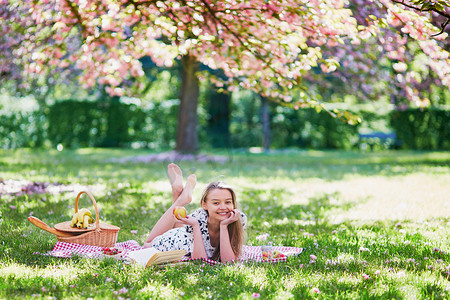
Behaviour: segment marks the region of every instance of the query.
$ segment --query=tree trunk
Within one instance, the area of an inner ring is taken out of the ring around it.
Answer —
[[[270,121],[269,110],[269,106],[267,98],[261,96],[262,104],[262,120],[263,138],[263,142],[264,152],[268,152],[270,149]]]
[[[199,65],[195,58],[188,56],[184,56],[181,60],[182,67],[181,74],[181,79],[180,104],[178,116],[178,120],[176,144],[176,151],[187,153],[195,153],[198,149],[198,142],[197,123],[198,125],[197,111],[199,92],[199,84],[196,72],[198,71]]]

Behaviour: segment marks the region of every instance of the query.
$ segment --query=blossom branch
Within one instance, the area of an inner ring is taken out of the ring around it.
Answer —
[[[439,33],[431,35],[432,36],[436,36],[441,34],[444,33],[446,26],[449,24],[450,20],[450,14],[445,11],[446,10],[442,11],[440,10],[435,7],[435,4],[430,5],[429,8],[424,9],[423,7],[421,8],[413,5],[407,4],[404,0],[398,1],[400,0],[392,0],[392,2],[403,5],[404,6],[414,10],[427,12],[430,11],[434,12],[448,19],[445,22],[441,24],[441,30]]]

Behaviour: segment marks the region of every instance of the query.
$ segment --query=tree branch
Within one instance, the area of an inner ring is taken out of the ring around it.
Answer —
[[[427,9],[423,9],[419,7],[418,7],[405,3],[405,0],[400,0],[402,1],[396,0],[392,0],[392,2],[403,5],[404,6],[410,8],[414,10],[420,11],[424,11],[426,12],[431,11],[436,13],[448,19],[443,23],[441,25],[441,30],[439,33],[431,35],[432,36],[436,36],[441,34],[444,33],[446,26],[449,24],[450,20],[450,14],[444,11],[441,11],[435,8],[435,5],[431,5],[431,7]]]

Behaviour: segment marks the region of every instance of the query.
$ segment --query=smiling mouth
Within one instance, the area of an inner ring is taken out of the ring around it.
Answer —
[[[219,213],[216,214],[222,215],[226,215],[230,212],[221,212]]]

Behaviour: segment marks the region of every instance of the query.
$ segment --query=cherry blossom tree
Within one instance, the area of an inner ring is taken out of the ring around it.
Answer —
[[[253,90],[268,99],[296,107],[311,105],[321,108],[322,104],[309,94],[302,82],[311,72],[312,68],[319,66],[324,73],[338,70],[340,60],[344,64],[356,52],[363,51],[352,46],[363,45],[369,37],[382,36],[384,27],[395,27],[399,32],[392,38],[401,43],[402,36],[415,40],[430,59],[428,64],[443,85],[449,86],[449,65],[448,52],[442,49],[442,42],[446,37],[445,26],[433,25],[429,12],[417,11],[417,2],[344,0],[231,0],[167,1],[145,0],[0,0],[1,10],[0,18],[2,31],[0,61],[0,75],[11,78],[14,73],[23,78],[39,76],[74,66],[81,72],[79,78],[85,87],[104,86],[111,95],[122,96],[142,88],[142,81],[133,79],[143,77],[143,72],[139,58],[148,56],[159,66],[170,66],[178,59],[182,66],[182,79],[176,150],[192,152],[197,150],[197,106],[199,91],[199,80],[207,76],[218,86],[226,86],[230,91],[240,88]],[[227,79],[199,73],[200,64],[223,71]],[[402,51],[389,51],[391,60],[397,59],[396,69],[404,70]],[[420,1],[434,5],[430,11],[447,13],[440,1]],[[303,87],[302,93],[292,93],[294,87]],[[350,115],[340,112],[334,112],[345,117]]]
[[[438,6],[443,12],[431,12],[430,23],[437,25],[423,27],[424,22],[423,15],[417,15],[408,3],[402,2],[408,10],[404,11],[387,1],[382,5],[377,6],[371,5],[372,1],[354,1],[350,7],[358,23],[370,28],[371,24],[385,24],[381,26],[376,26],[376,30],[360,35],[360,39],[349,43],[342,44],[332,49],[323,49],[323,57],[333,57],[338,59],[341,65],[333,72],[328,74],[328,80],[323,80],[323,72],[318,76],[310,73],[305,76],[305,80],[310,88],[315,85],[316,90],[325,95],[327,90],[332,93],[351,94],[362,100],[375,100],[386,97],[400,109],[412,106],[419,107],[425,107],[436,101],[432,98],[439,98],[439,90],[443,92],[448,91],[450,83],[449,56],[448,52],[450,41],[447,37],[450,28],[446,27],[449,6]]]

